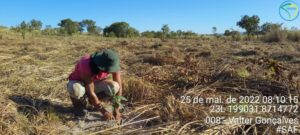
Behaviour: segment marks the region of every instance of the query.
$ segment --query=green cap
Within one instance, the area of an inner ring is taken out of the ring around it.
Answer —
[[[108,49],[101,51],[97,51],[91,55],[93,62],[95,63],[99,70],[109,72],[116,72],[120,70],[120,62],[118,54],[114,51],[110,49]]]

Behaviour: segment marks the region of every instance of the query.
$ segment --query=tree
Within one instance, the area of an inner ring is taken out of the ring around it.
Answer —
[[[231,34],[230,30],[225,30],[224,35],[226,36],[230,36]]]
[[[130,27],[127,32],[127,37],[135,37],[139,36],[139,31],[134,28]]]
[[[42,30],[42,34],[47,35],[58,35],[60,30],[58,29],[60,28],[52,28],[52,26],[50,25],[46,25],[44,30]]]
[[[169,33],[169,37],[172,38],[178,38],[179,36],[178,37],[177,32],[173,31],[170,31]]]
[[[198,34],[191,31],[186,31],[178,30],[176,31],[172,31],[168,32],[168,37],[171,38],[187,38],[194,37],[198,36]],[[162,38],[163,36],[163,32],[159,31],[155,32],[157,31],[146,31],[142,33],[141,34],[142,37],[157,38]]]
[[[176,33],[179,38],[181,38],[183,35],[183,31],[181,30],[177,30]]]
[[[82,20],[80,23],[81,28],[82,32],[85,27],[86,29],[88,33],[88,34],[95,35],[100,35],[102,30],[100,27],[96,26],[96,22],[92,20],[88,19],[84,19],[86,20]]]
[[[217,27],[212,27],[212,32],[214,36],[217,36]]]
[[[198,34],[191,31],[185,31],[184,33],[183,31],[184,38],[189,38],[198,36],[196,35]]]
[[[141,35],[142,37],[153,38],[155,37],[156,33],[155,31],[144,31],[146,32],[142,32]]]
[[[97,35],[101,35],[103,29],[101,27],[97,26],[96,25],[95,31],[91,32]]]
[[[11,28],[11,30],[21,33],[23,40],[24,40],[26,36],[26,32],[30,31],[29,30],[29,24],[28,24],[24,21],[22,21],[18,26],[14,27]]]
[[[29,24],[30,31],[31,30],[41,30],[42,26],[42,22],[38,20],[32,19]]]
[[[100,35],[102,30],[102,28],[98,26],[88,26],[87,28],[88,34],[93,35]]]
[[[69,19],[65,19],[61,20],[61,22],[57,25],[60,26],[61,33],[71,35],[80,31],[81,29],[81,28],[78,22],[72,21],[72,20],[68,18]]]
[[[241,28],[245,29],[248,36],[249,38],[251,34],[252,36],[257,30],[258,32],[260,18],[256,15],[254,15],[251,17],[247,16],[249,15],[244,15],[241,19],[241,20],[237,22],[237,26],[241,27]]]
[[[170,31],[170,29],[168,25],[166,24],[164,24],[161,29],[162,33],[162,39],[165,39],[168,35]]]
[[[96,25],[96,22],[92,20],[88,19],[85,19],[81,21],[80,24],[82,27],[91,27]]]
[[[104,28],[103,31],[104,36],[109,37],[113,36],[120,37],[131,37],[138,36],[139,34],[139,33],[135,28],[131,27],[130,26],[128,23],[124,22],[116,22],[112,24],[111,25]]]

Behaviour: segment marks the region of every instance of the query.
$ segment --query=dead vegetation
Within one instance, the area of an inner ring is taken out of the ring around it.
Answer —
[[[124,39],[89,37],[85,36],[71,37],[37,37],[30,39],[22,40],[13,35],[6,35],[0,42],[0,73],[1,77],[0,82],[1,90],[0,101],[0,130],[1,134],[73,134],[70,130],[77,124],[71,112],[71,105],[65,87],[68,75],[73,69],[74,65],[79,58],[86,53],[91,53],[96,50],[106,48],[113,48],[121,54],[124,83],[124,95],[130,100],[126,103],[127,107],[123,113],[124,120],[122,124],[109,127],[98,125],[88,129],[81,129],[80,134],[116,134],[120,133],[127,134],[211,134],[215,133],[226,134],[261,134],[274,131],[272,126],[250,125],[235,125],[229,124],[211,125],[205,124],[204,117],[220,115],[209,112],[209,104],[188,104],[180,102],[180,96],[184,95],[206,97],[212,97],[234,95],[294,95],[299,94],[299,73],[300,69],[299,64],[292,62],[300,59],[298,45],[287,45],[283,48],[277,50],[278,44],[271,48],[271,45],[260,44],[243,46],[244,42],[238,42],[238,47],[232,46],[231,42],[224,43],[220,39],[213,40],[183,39],[160,41],[160,39]],[[276,57],[271,54],[284,54],[291,54],[292,59],[279,61],[284,56]],[[225,113],[228,117],[236,114]],[[263,115],[280,115],[275,113]]]

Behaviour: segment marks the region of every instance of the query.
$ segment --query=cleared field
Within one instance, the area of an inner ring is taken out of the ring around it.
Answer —
[[[205,124],[204,117],[209,116],[230,116],[245,115],[252,116],[256,115],[278,117],[282,113],[270,112],[256,114],[248,113],[243,114],[237,113],[210,113],[209,104],[196,104],[182,103],[182,96],[201,97],[219,97],[249,95],[257,96],[290,95],[299,95],[300,82],[300,48],[299,43],[280,43],[268,44],[260,42],[248,41],[237,42],[224,39],[210,38],[188,39],[168,39],[164,42],[159,39],[135,38],[130,39],[118,38],[107,38],[88,36],[61,37],[57,36],[44,36],[30,37],[23,41],[19,35],[4,35],[0,41],[0,86],[1,90],[0,99],[0,134],[84,134],[96,132],[111,134],[117,133],[138,134],[146,133],[183,134],[199,133],[210,134],[216,132],[240,134],[244,132],[262,134],[266,132],[275,133],[274,127],[270,125],[237,125],[224,123],[220,124]],[[96,124],[88,128],[78,128],[79,123],[74,119],[71,111],[71,104],[66,89],[67,78],[73,69],[76,62],[82,55],[105,48],[114,48],[120,55],[124,86],[124,95],[129,100],[126,104],[127,108],[123,114],[124,121],[122,125],[105,126]],[[298,112],[285,115],[295,118],[300,116]]]

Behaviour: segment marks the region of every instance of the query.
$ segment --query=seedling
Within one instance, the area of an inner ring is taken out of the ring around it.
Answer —
[[[245,79],[246,78],[250,76],[249,72],[247,72],[249,71],[244,68],[240,68],[242,69],[238,69],[237,74],[241,77]]]
[[[241,68],[237,70],[237,74],[241,77],[243,78],[244,86],[245,88],[246,86],[245,79],[250,76],[250,74],[247,69],[243,68]]]
[[[110,94],[111,98],[112,96],[112,105],[113,109],[114,109],[118,107],[122,108],[125,106],[120,102],[123,101],[127,101],[127,99],[125,97],[116,95],[114,88],[111,88],[109,85],[108,87]]]
[[[279,77],[286,68],[277,62],[276,61],[272,61],[269,65],[269,68],[271,72],[275,74],[275,75]]]

